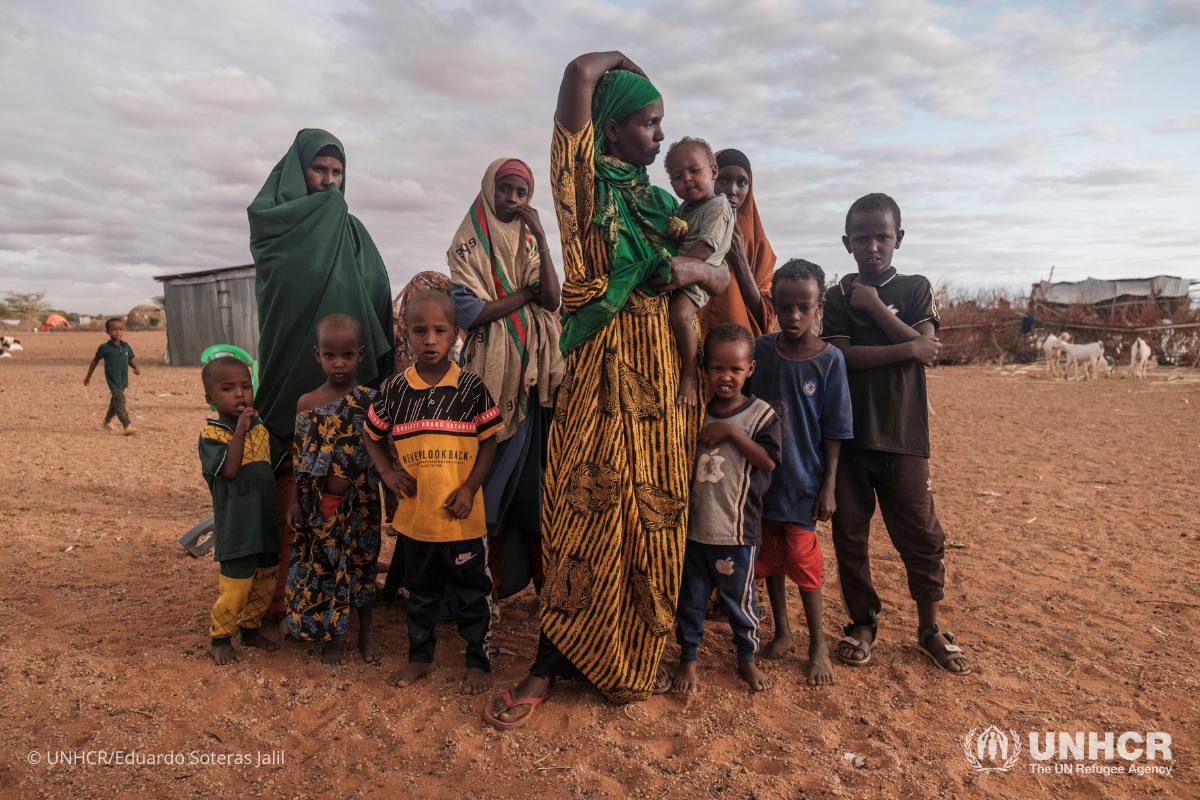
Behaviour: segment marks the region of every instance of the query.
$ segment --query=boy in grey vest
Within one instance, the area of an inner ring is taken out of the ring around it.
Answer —
[[[771,475],[781,456],[781,421],[769,403],[742,394],[743,383],[754,372],[754,339],[748,329],[731,322],[715,327],[704,340],[705,370],[710,396],[699,441],[696,466],[690,498],[689,521],[676,623],[682,657],[672,685],[676,691],[696,691],[699,687],[697,664],[706,608],[714,587],[727,605],[737,654],[739,675],[755,692],[770,688],[770,680],[756,667],[755,656],[760,640],[754,585],[754,565],[761,538],[762,498],[770,484]]]

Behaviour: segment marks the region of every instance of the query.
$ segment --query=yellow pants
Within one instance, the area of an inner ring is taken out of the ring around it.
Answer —
[[[237,578],[220,575],[218,599],[212,609],[212,622],[209,635],[214,639],[225,639],[231,637],[238,628],[242,629],[244,639],[247,632],[258,630],[271,602],[279,567],[275,566],[256,568],[253,577]]]

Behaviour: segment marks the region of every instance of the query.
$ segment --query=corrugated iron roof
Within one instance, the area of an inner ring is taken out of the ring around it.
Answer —
[[[1045,302],[1064,305],[1077,304],[1091,305],[1129,296],[1138,297],[1187,298],[1192,280],[1171,276],[1157,276],[1152,278],[1105,280],[1089,278],[1083,281],[1052,283],[1045,281],[1036,284],[1037,298]]]
[[[252,269],[256,266],[252,263],[247,265],[243,265],[205,270],[187,273],[168,275],[154,276],[153,279],[157,281],[164,281],[185,278],[195,278],[203,276],[213,275],[237,270]]]

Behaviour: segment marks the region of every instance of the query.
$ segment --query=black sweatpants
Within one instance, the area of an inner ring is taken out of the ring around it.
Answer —
[[[945,579],[944,556],[945,534],[936,517],[927,458],[866,449],[843,448],[838,465],[835,497],[837,508],[832,520],[832,539],[836,554],[840,586],[846,608],[853,622],[869,622],[881,609],[880,599],[872,583],[868,549],[870,526],[877,499],[886,529],[906,568],[910,595],[917,603],[943,600]]]
[[[409,591],[407,610],[410,662],[432,663],[434,659],[439,606],[448,586],[457,601],[456,623],[460,634],[466,642],[466,665],[490,672],[488,651],[491,635],[491,615],[488,601],[493,587],[489,569],[486,536],[468,540],[440,543],[419,541],[400,534],[404,556],[404,582]]]

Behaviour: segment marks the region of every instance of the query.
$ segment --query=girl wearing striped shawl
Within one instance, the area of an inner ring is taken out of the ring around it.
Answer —
[[[542,485],[554,396],[563,378],[563,360],[559,348],[559,326],[553,314],[559,308],[559,282],[537,211],[530,205],[535,183],[529,166],[516,158],[499,158],[490,165],[483,178],[480,191],[466,213],[447,254],[459,327],[469,333],[462,352],[462,369],[479,374],[501,412],[504,424],[497,436],[498,452],[483,486],[493,582],[500,598],[523,590],[532,579],[539,590],[542,581],[541,548]]]

